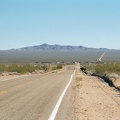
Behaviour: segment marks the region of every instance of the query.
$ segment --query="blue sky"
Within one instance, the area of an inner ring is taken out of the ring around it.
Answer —
[[[38,45],[45,43],[51,44],[70,45],[74,45],[78,46],[80,45],[88,47],[105,48],[103,47],[109,48],[120,49],[120,0],[0,0],[0,50],[2,50],[14,48],[18,48],[27,46]]]

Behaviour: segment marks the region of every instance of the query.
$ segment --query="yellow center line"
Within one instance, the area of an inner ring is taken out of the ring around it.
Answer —
[[[24,85],[17,85],[16,87],[18,88]]]
[[[27,82],[29,83],[25,83],[27,84],[33,82],[31,81]]]
[[[26,84],[22,84],[15,86],[18,88],[22,86],[33,82],[31,81],[27,82]]]
[[[3,94],[7,92],[6,90],[4,91],[0,91],[0,94]]]

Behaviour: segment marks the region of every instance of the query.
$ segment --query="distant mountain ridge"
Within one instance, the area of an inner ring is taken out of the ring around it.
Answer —
[[[66,45],[62,45],[54,44],[56,45],[51,45],[44,43],[45,44],[34,46],[25,47],[18,49],[13,49],[11,50],[24,51],[86,51],[86,50],[90,51],[93,50],[91,51],[96,50],[101,50],[99,51],[105,50],[109,50],[106,48],[90,48],[82,46],[76,46]]]
[[[62,45],[53,45],[43,44],[41,45],[34,46],[19,48],[19,49],[1,50],[0,51],[0,63],[34,63],[38,63],[61,62],[71,62],[75,61],[84,62],[96,62],[99,58],[101,61],[101,56],[105,53],[106,53],[102,59],[102,61],[120,61],[120,50],[111,49],[101,48],[91,48],[80,46]]]

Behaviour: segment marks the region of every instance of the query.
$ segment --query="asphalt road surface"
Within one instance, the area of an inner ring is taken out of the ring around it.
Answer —
[[[57,73],[53,73],[44,75],[35,75],[25,76],[18,78],[12,79],[5,81],[0,81],[0,120],[48,120],[59,98],[69,81],[71,76],[72,73],[73,75],[74,70],[65,70]],[[66,120],[71,114],[69,103],[70,96],[69,95],[71,90],[71,86],[70,85],[63,99],[57,114],[56,116],[56,120]]]

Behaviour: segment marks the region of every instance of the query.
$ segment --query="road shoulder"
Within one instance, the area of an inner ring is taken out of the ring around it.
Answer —
[[[120,93],[115,91],[114,88],[109,87],[106,83],[102,82],[101,80],[96,77],[90,76],[85,75],[85,74],[78,70],[76,73],[76,78],[75,82],[73,86],[74,96],[72,99],[73,103],[73,109],[74,107],[72,120],[119,120],[120,116],[119,112],[120,108]]]

